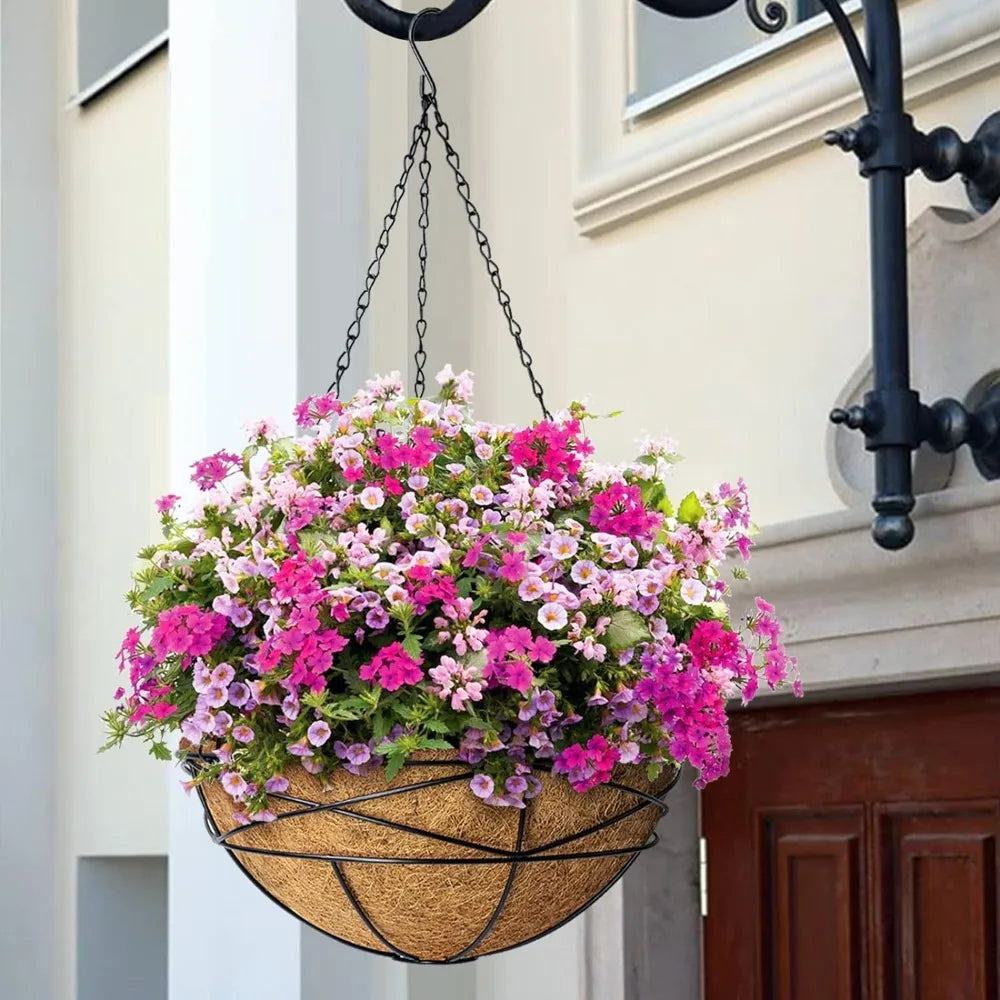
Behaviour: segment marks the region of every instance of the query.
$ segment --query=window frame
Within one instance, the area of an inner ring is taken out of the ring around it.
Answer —
[[[135,48],[118,62],[111,65],[102,75],[91,81],[84,84],[81,78],[80,55],[80,23],[82,14],[80,0],[74,2],[74,79],[76,90],[69,102],[70,107],[82,108],[101,95],[116,83],[130,74],[167,47],[169,43],[169,24],[156,34]]]
[[[718,81],[830,27],[832,23],[829,15],[821,11],[739,52],[652,94],[640,97],[626,97],[623,119],[627,122],[637,121],[671,103],[694,93]],[[634,79],[637,41],[634,28],[634,17],[630,9],[629,20],[629,78]],[[842,4],[845,13],[851,18],[862,9],[861,0],[848,0]],[[709,18],[703,23],[708,31],[712,25]]]
[[[631,88],[631,5],[572,0],[572,32],[575,44],[572,84],[572,212],[580,234],[595,237],[681,201],[713,191],[803,152],[821,149],[820,136],[864,114],[864,104],[856,78],[836,30],[826,13],[789,30],[782,39],[767,40],[737,67],[718,67],[695,85],[690,78],[685,89],[629,115],[625,104]],[[1000,4],[971,0],[900,0],[904,44],[905,80],[910,108],[919,115],[920,107],[1000,68]],[[860,12],[849,15],[858,30],[863,30]]]

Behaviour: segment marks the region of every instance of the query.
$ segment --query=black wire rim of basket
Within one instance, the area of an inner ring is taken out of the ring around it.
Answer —
[[[553,854],[546,853],[588,837],[650,808],[659,812],[658,820],[670,810],[664,800],[680,779],[681,769],[676,767],[664,789],[655,796],[612,780],[601,786],[634,796],[639,802],[613,816],[576,833],[568,835],[535,848],[525,849],[522,845],[530,803],[519,811],[516,849],[507,850],[425,830],[391,820],[354,811],[349,806],[468,780],[474,766],[458,760],[423,761],[409,760],[405,767],[458,768],[456,773],[360,795],[326,804],[282,793],[269,793],[269,798],[297,806],[271,822],[251,821],[221,833],[211,814],[202,786],[196,787],[204,812],[206,827],[213,841],[224,848],[243,874],[273,902],[300,921],[309,923],[260,883],[237,858],[241,853],[329,863],[341,888],[363,924],[389,952],[360,945],[310,924],[323,935],[358,949],[411,964],[447,965],[476,960],[471,953],[487,941],[503,912],[522,865],[543,862],[551,863],[618,857],[629,858],[604,887],[562,920],[539,934],[488,954],[496,954],[533,942],[562,928],[594,904],[622,878],[641,853],[658,845],[659,837],[655,830],[643,844],[604,850]],[[341,866],[349,863],[403,865],[509,865],[508,879],[494,910],[478,937],[454,955],[442,960],[424,960],[398,947],[376,926],[352,890]],[[489,857],[382,857],[317,854],[235,844],[230,839],[257,826],[273,827],[283,820],[327,812],[458,847],[482,852]],[[219,760],[213,754],[189,752],[182,765],[192,779]],[[536,762],[534,769],[551,773],[551,769]]]

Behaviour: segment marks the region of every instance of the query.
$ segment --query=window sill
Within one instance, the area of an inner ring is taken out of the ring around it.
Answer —
[[[103,76],[73,96],[68,103],[68,108],[83,108],[105,94],[109,89],[128,76],[160,52],[169,46],[169,33],[165,30],[133,53]]]
[[[827,16],[792,30],[788,43],[765,42],[738,66],[719,67],[704,80],[691,80],[680,93],[662,92],[656,105],[622,111],[628,73],[628,14],[614,4],[598,6],[577,0],[574,10],[577,45],[576,76],[574,216],[582,233],[594,236],[699,192],[757,170],[817,143],[825,130],[843,125],[863,112],[860,91],[840,41]],[[903,6],[907,96],[912,109],[1000,65],[1000,5],[971,0],[907,0]]]

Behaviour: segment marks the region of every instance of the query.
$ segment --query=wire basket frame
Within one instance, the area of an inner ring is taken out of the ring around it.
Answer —
[[[380,803],[399,808],[401,815],[413,814],[413,794],[442,790],[464,782],[462,793],[471,796],[466,785],[475,768],[452,757],[444,760],[408,760],[405,769],[448,769],[451,773],[324,801],[300,794],[272,793],[268,797],[278,818],[268,824],[250,821],[223,830],[201,783],[197,788],[210,837],[223,847],[247,877],[276,904],[329,937],[360,949],[409,963],[454,964],[526,944],[555,931],[589,908],[623,876],[640,853],[657,845],[659,837],[652,828],[669,809],[663,799],[679,779],[679,768],[660,781],[655,791],[648,792],[616,780],[600,787],[621,797],[611,815],[531,847],[526,842],[526,832],[538,799],[517,812],[515,846],[509,848],[426,829],[413,823],[358,811],[365,804]],[[372,903],[356,891],[347,869],[351,866],[434,866],[461,876],[463,871],[497,868],[497,899],[473,938],[429,959],[419,947],[400,943],[398,931],[369,912]],[[526,932],[523,937],[508,925],[498,941],[494,935],[516,888],[544,863],[567,866],[560,870],[560,883],[579,875],[579,866],[571,863],[621,858],[623,863],[580,903],[539,932]],[[302,912],[303,907],[271,891],[250,869],[247,860],[256,855],[258,867],[266,857],[279,858],[278,865],[299,862],[328,864],[347,902],[378,948],[332,932]],[[312,819],[323,814],[400,835],[400,844],[415,839],[441,845],[442,853],[416,856],[402,852],[371,855],[349,851],[322,852],[239,842],[241,835],[264,826],[271,841],[280,837],[281,823],[291,828],[294,820]],[[183,766],[193,778],[217,760],[210,754],[190,753]],[[624,835],[630,821],[641,814],[650,834],[638,843]],[[572,848],[598,836],[607,838],[607,846],[592,850]],[[548,777],[548,770],[536,765],[536,770]],[[448,846],[464,853],[447,853]]]

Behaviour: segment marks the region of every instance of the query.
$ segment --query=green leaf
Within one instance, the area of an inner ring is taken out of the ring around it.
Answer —
[[[655,467],[658,461],[656,457],[652,455],[640,455],[637,462],[648,466]]]
[[[146,588],[139,599],[144,602],[152,599],[170,588],[173,584],[173,578],[167,575],[162,575],[155,578]]]
[[[156,759],[166,761],[170,761],[172,757],[170,749],[163,742],[153,742],[149,750]]]
[[[706,514],[705,510],[697,496],[693,491],[685,497],[681,503],[677,514],[678,520],[695,528]]]
[[[442,750],[449,750],[453,749],[452,744],[445,740],[430,738],[421,738],[419,745],[419,749]]]
[[[416,660],[420,659],[422,655],[422,648],[420,638],[414,634],[406,636],[402,643],[402,647],[410,657]]]
[[[449,733],[452,731],[446,722],[436,719],[428,719],[423,722],[423,727],[430,731],[444,734]]]
[[[621,609],[613,615],[605,636],[607,645],[612,652],[617,654],[634,646],[639,643],[648,641],[652,638],[644,618],[637,612],[627,609]]]
[[[400,753],[389,757],[386,764],[385,775],[387,781],[392,780],[400,771],[406,759]]]
[[[670,518],[674,516],[674,507],[668,496],[664,496],[657,506],[657,510],[666,518]]]
[[[650,763],[647,767],[647,779],[651,782],[655,781],[659,775],[661,770],[661,765],[656,763]]]

